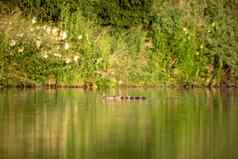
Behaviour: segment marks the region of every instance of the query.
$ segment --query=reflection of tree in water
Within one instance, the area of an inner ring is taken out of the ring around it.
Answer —
[[[234,135],[237,131],[236,124],[232,121],[232,117],[237,113],[237,110],[231,109],[235,103],[233,99],[235,99],[230,97],[235,92],[230,92],[229,98],[221,92],[217,90],[212,92],[210,91],[207,92],[203,90],[189,90],[184,93],[179,91],[178,95],[174,94],[172,96],[176,98],[177,102],[165,101],[162,100],[156,110],[153,110],[153,120],[155,125],[154,136],[155,136],[154,145],[155,158],[179,158],[183,159],[190,158],[198,159],[203,158],[231,158],[237,154],[232,147],[238,142],[229,142],[234,140],[237,141],[238,137]],[[171,96],[170,93],[165,96]],[[169,100],[172,98],[168,98],[165,100]],[[237,116],[233,118],[237,120]]]
[[[120,102],[104,103],[98,99],[96,92],[82,92],[79,90],[55,91],[51,90],[45,91],[33,91],[28,90],[19,94],[15,92],[9,92],[3,96],[0,93],[0,153],[3,158],[85,158],[87,159],[96,158],[183,158],[232,158],[235,154],[234,148],[238,143],[236,122],[238,122],[237,114],[238,110],[237,105],[237,94],[233,92],[206,91],[202,90],[180,91],[169,90],[163,91],[154,91],[148,92],[149,98],[144,102]]]
[[[44,96],[39,95],[38,93],[34,94],[28,93],[19,97],[20,102],[19,107],[16,100],[6,99],[13,108],[14,109],[4,112],[7,119],[3,122],[8,123],[3,128],[6,132],[0,133],[3,136],[5,145],[1,145],[2,154],[6,154],[6,158],[25,157],[33,158],[36,156],[44,158],[59,158],[64,157],[69,158],[78,156],[87,158],[96,157],[109,157],[115,155],[114,153],[110,154],[110,152],[117,152],[121,155],[129,156],[129,155],[133,156],[135,152],[139,149],[146,151],[142,146],[147,144],[146,135],[148,129],[150,129],[145,118],[147,113],[137,108],[137,104],[132,104],[129,109],[128,107],[118,104],[113,106],[106,106],[96,102],[95,96],[89,93],[78,95],[69,92],[65,93],[59,92],[58,93],[50,91]],[[16,151],[10,154],[9,155],[8,151]],[[40,105],[34,104],[36,103],[43,103]],[[145,114],[142,117],[139,113]],[[134,132],[136,128],[138,131]],[[12,133],[10,134],[6,130]]]

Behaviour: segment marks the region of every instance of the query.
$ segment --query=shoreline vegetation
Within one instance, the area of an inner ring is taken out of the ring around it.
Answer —
[[[238,87],[238,2],[230,0],[208,0],[204,1],[196,0],[192,1],[186,0],[138,0],[130,1],[124,0],[120,1],[114,0],[104,2],[100,0],[91,1],[87,0],[61,0],[57,1],[51,0],[47,1],[43,0],[21,0],[15,1],[0,1],[0,88],[9,87],[32,88],[36,87],[59,88],[83,88],[90,89],[120,87],[182,87],[186,88],[201,87]]]

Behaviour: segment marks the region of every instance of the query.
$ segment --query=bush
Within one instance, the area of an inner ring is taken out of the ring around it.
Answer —
[[[29,41],[24,39],[19,39],[19,41],[11,41],[2,34],[0,35],[1,40],[0,47],[1,45],[0,55],[1,59],[0,60],[0,71],[1,75],[0,84],[7,85],[30,84],[34,84],[38,83],[43,82],[46,76],[47,72],[47,64],[39,55],[39,51],[37,50],[35,45]]]
[[[130,26],[136,24],[143,24],[141,23],[148,24],[150,21],[150,16],[151,12],[152,0],[110,0],[106,1],[102,0],[99,0],[96,6],[97,10],[97,15],[99,19],[102,24],[111,24],[117,26]]]
[[[27,14],[31,14],[38,17],[39,19],[46,20],[58,20],[60,17],[62,6],[63,6],[65,2],[66,3],[69,1],[59,0],[19,0],[19,3],[18,3],[21,9]]]
[[[186,82],[187,83],[191,83],[198,78],[198,68],[200,57],[198,48],[199,42],[195,35],[196,34],[194,28],[194,22],[190,19],[185,19],[190,23],[184,23],[183,20],[184,16],[182,11],[172,7],[172,8],[167,7],[167,9],[163,9],[163,11],[155,20],[153,26],[153,45],[154,45],[152,58],[150,57],[152,61],[156,60],[159,68],[164,68],[165,74],[169,75],[169,78],[175,78],[180,81]]]
[[[124,26],[129,26],[135,24],[140,24],[142,23],[147,24],[150,22],[151,8],[152,4],[152,0],[106,0],[108,1],[102,0],[57,0],[34,0],[36,1],[30,0],[20,0],[19,4],[24,11],[29,12],[38,17],[42,19],[51,20],[56,20],[60,19],[61,11],[67,6],[72,14],[79,8],[80,8],[82,15],[86,16],[90,18],[97,18],[97,21],[101,24],[107,25]]]
[[[224,81],[222,80],[237,76],[238,64],[237,48],[238,44],[237,13],[238,6],[236,1],[226,0],[189,1],[181,0],[105,0],[34,0],[19,0],[23,10],[38,17],[32,17],[32,31],[26,31],[26,37],[32,37],[29,39],[25,38],[18,46],[26,48],[23,54],[16,54],[17,50],[10,46],[8,38],[1,37],[0,70],[1,75],[0,80],[10,79],[9,72],[18,71],[18,77],[22,77],[23,81],[31,81],[44,82],[48,75],[52,73],[57,83],[81,82],[91,85],[104,86],[116,85],[120,83],[127,84],[131,82],[135,82],[135,84],[157,84],[162,81],[166,83],[179,82],[185,84],[220,84]],[[34,43],[28,41],[33,41],[37,42],[38,35],[41,35],[38,28],[43,28],[46,32],[48,36],[41,41],[47,41],[38,51]],[[42,26],[38,23],[40,19],[45,20],[56,20],[52,27],[46,25]],[[48,42],[52,34],[47,32],[54,32],[57,34],[52,38],[56,38],[55,46]],[[23,27],[16,27],[22,25],[14,25],[17,30],[26,29],[28,24],[23,21]],[[49,58],[43,59],[38,54],[43,54],[48,51]],[[60,40],[61,32],[67,37]],[[3,8],[1,12],[9,12],[7,8]],[[53,49],[56,48],[65,48],[68,43],[68,49]],[[58,52],[62,58],[55,57]],[[73,60],[75,56],[80,58],[77,60]],[[65,62],[69,59],[75,62]],[[10,34],[14,37],[14,31]],[[6,27],[10,32],[12,29]],[[10,56],[9,52],[15,54]],[[148,23],[150,27],[145,27]],[[27,20],[31,23],[28,16]],[[36,36],[32,35],[36,32]]]

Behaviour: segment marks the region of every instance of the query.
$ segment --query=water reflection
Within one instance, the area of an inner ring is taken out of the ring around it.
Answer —
[[[142,102],[106,102],[101,100],[102,92],[87,92],[76,89],[69,90],[7,90],[0,92],[0,159],[16,159],[20,158],[49,159],[55,158],[60,159],[70,159],[77,158],[90,159],[139,158],[152,159],[157,158],[170,159],[174,158],[181,159],[200,159],[207,158],[209,159],[238,158],[238,154],[235,149],[238,145],[238,128],[236,124],[238,121],[238,94],[236,90],[181,90],[161,89],[145,90],[137,89],[121,90],[120,94],[143,95],[149,99]]]

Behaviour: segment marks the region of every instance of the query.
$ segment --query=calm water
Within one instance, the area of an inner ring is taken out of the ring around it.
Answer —
[[[92,92],[75,89],[57,90],[18,90],[13,89],[9,90],[0,91],[0,159],[112,159],[238,159],[238,90],[215,90],[211,91],[199,89],[195,90],[147,89],[114,90],[107,92]],[[104,94],[111,94],[136,95],[143,95],[147,97],[147,100],[139,102],[105,102],[100,98]]]

